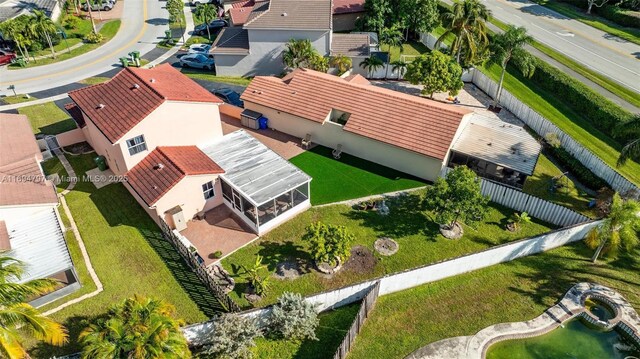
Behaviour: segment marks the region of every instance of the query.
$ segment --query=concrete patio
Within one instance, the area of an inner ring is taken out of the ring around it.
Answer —
[[[234,214],[227,206],[223,204],[212,209],[205,213],[204,219],[195,219],[187,222],[187,229],[179,232],[185,237],[196,247],[198,252],[204,260],[206,266],[218,261],[218,258],[213,258],[212,253],[219,251],[225,256],[245,245],[257,238],[256,234],[251,231],[250,227]]]

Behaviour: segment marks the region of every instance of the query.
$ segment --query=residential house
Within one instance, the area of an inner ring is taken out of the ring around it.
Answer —
[[[355,29],[357,20],[364,16],[365,12],[364,3],[365,5],[365,0],[333,0],[333,31],[338,32],[351,31]]]
[[[352,75],[344,78],[306,69],[298,69],[283,78],[258,76],[254,78],[242,95],[246,109],[257,112],[268,119],[269,127],[282,132],[303,138],[310,137],[312,142],[335,149],[433,182],[440,174],[443,167],[464,164],[468,165],[481,175],[520,188],[526,177],[532,174],[540,151],[540,145],[523,128],[480,116],[467,109],[375,86],[359,75]]]
[[[72,292],[81,287],[64,238],[64,227],[60,220],[58,209],[58,200],[55,187],[52,182],[46,179],[40,164],[43,158],[27,117],[23,115],[0,114],[0,251],[9,251],[9,255],[25,263],[26,271],[19,282],[42,278],[51,278],[60,281],[60,286],[56,291],[33,300],[31,305],[40,306]]]
[[[210,51],[214,57],[217,75],[247,76],[264,75],[280,75],[285,69],[282,58],[282,53],[290,39],[308,39],[316,51],[324,57],[334,53],[334,36],[332,32],[332,0],[326,0],[262,0],[233,3],[229,11],[232,27],[223,29],[214,42]],[[342,34],[338,47],[344,47],[347,41],[351,50],[370,46],[362,36],[349,40],[344,39],[349,34]],[[362,43],[354,44],[355,39],[359,39]],[[362,56],[362,50],[357,52],[357,56]]]
[[[24,14],[30,14],[34,10],[40,10],[44,11],[46,15],[55,21],[59,18],[61,11],[60,2],[56,0],[0,0],[0,22],[12,19]]]

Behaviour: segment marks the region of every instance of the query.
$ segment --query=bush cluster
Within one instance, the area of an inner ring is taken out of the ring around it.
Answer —
[[[579,182],[591,189],[596,191],[602,188],[607,188],[609,187],[608,183],[601,178],[597,176],[586,167],[578,160],[562,147],[548,146],[553,156],[561,163],[562,167],[567,169],[577,178]]]
[[[104,40],[104,36],[102,34],[98,33],[91,32],[84,37],[84,41],[90,43],[99,43],[103,41]]]
[[[602,7],[593,6],[592,13],[595,13],[622,26],[640,28],[640,12],[626,9],[617,5],[606,5]],[[558,1],[570,4],[584,10],[586,10],[588,6],[588,2],[584,0],[558,0]],[[631,8],[634,6],[626,6]]]

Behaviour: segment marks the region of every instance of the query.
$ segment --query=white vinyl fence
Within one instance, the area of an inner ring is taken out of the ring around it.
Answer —
[[[489,196],[491,201],[521,212],[525,212],[535,218],[563,227],[586,222],[589,218],[568,208],[548,201],[501,184],[485,179],[481,178],[481,191],[483,195]],[[440,176],[445,177],[448,172],[452,170],[450,167],[443,167]]]
[[[586,167],[596,175],[604,180],[615,190],[622,193],[632,189],[638,189],[635,185],[621,175],[614,169],[601,160],[601,159],[561,130],[550,121],[546,119],[523,103],[503,88],[501,96],[500,104],[515,115],[531,128],[539,135],[544,137],[547,133],[555,133],[561,142],[561,146],[582,163]],[[479,71],[474,71],[473,78],[473,83],[483,91],[491,96],[495,95],[498,84],[481,72]]]
[[[583,239],[589,231],[599,225],[601,221],[594,221],[542,234],[538,236],[508,243],[475,253],[401,272],[353,285],[307,297],[306,301],[316,304],[319,312],[340,307],[361,300],[376,282],[380,281],[379,295],[385,295],[472,271],[556,248]],[[204,344],[213,335],[212,320],[183,328],[183,333],[190,343],[196,346]],[[241,313],[247,315],[255,317],[263,321],[270,312],[270,308],[262,308]]]

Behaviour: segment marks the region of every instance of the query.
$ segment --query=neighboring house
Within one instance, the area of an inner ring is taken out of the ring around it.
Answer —
[[[333,31],[340,32],[347,31],[351,31],[355,29],[357,20],[365,15],[364,5],[366,0],[333,0]]]
[[[274,77],[255,77],[242,95],[246,109],[257,112],[268,119],[270,128],[302,138],[310,136],[312,142],[336,149],[340,147],[345,152],[433,182],[439,175],[444,166],[460,164],[466,164],[481,175],[520,188],[526,177],[532,174],[540,151],[540,145],[523,128],[498,121],[487,119],[461,107],[447,104],[374,86],[360,75],[353,75],[343,78],[306,69],[298,69],[281,79]]]
[[[350,58],[352,63],[352,68],[350,72],[352,74],[357,74],[366,76],[368,71],[359,65],[373,53],[369,35],[365,33],[361,33],[359,34],[333,34],[333,38],[331,52],[331,56],[344,55]]]
[[[52,278],[60,281],[60,288],[54,292],[38,298],[30,302],[35,306],[40,306],[72,292],[80,287],[78,279],[64,237],[64,227],[60,220],[57,208],[58,200],[55,187],[50,180],[46,180],[40,164],[42,157],[41,151],[36,141],[27,117],[23,115],[0,114],[0,250],[8,250],[10,255],[26,264],[26,272],[19,282],[42,278]]]
[[[46,15],[56,22],[61,13],[60,3],[56,0],[0,0],[0,22],[14,18],[24,14],[30,14],[34,9],[44,11]]]

